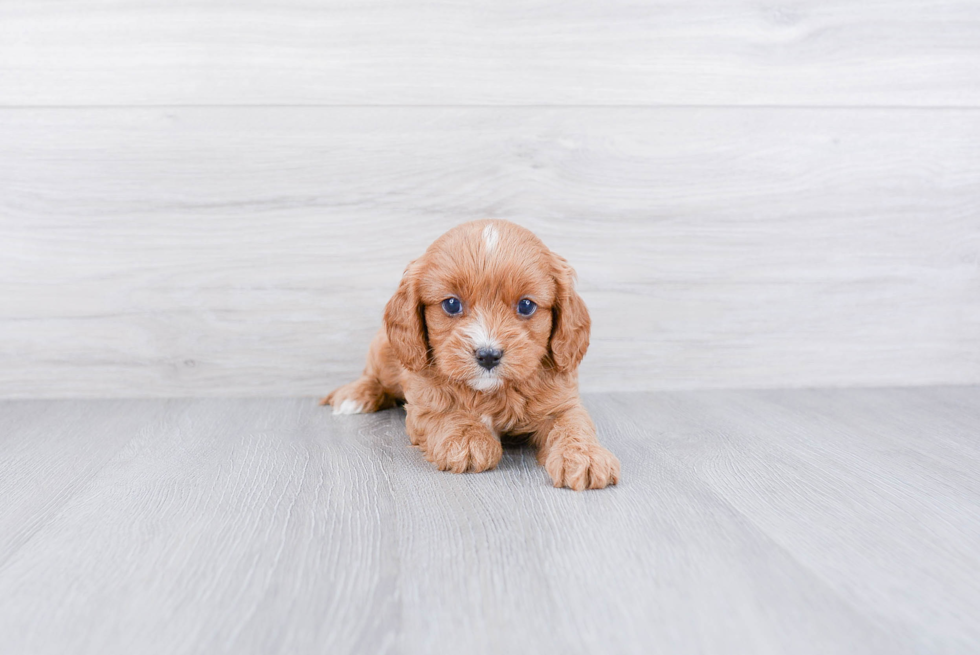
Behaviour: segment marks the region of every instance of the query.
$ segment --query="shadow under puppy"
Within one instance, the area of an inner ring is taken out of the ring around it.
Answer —
[[[384,323],[370,347],[364,372],[359,379],[335,390],[322,400],[340,414],[374,412],[405,401],[409,439],[440,469],[459,473],[495,468],[502,456],[501,435],[527,435],[555,485],[577,490],[602,488],[619,481],[620,464],[615,456],[598,443],[594,424],[579,399],[577,370],[589,344],[590,320],[585,304],[574,288],[574,271],[563,258],[551,252],[532,232],[506,221],[488,220],[460,224],[436,240],[421,257],[408,265],[398,289],[385,308]]]

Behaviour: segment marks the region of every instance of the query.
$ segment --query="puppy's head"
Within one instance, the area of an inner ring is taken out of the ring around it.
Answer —
[[[517,381],[530,377],[542,366],[564,373],[577,367],[588,348],[590,319],[582,298],[574,291],[574,272],[565,260],[551,252],[537,237],[525,229],[503,220],[469,222],[454,228],[435,241],[421,258],[411,263],[385,311],[385,327],[396,356],[407,369],[417,372],[432,366],[442,375],[481,391],[494,391],[506,381]]]

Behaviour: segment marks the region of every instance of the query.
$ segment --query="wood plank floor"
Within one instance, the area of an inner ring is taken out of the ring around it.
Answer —
[[[475,475],[440,474],[407,445],[401,409],[370,416],[335,417],[309,399],[18,401],[0,403],[0,648],[5,653],[693,653],[976,653],[980,643],[980,386],[911,389],[677,392],[587,395],[585,399],[607,444],[623,461],[623,482],[615,489],[582,493],[553,489],[530,451],[508,450],[498,471]]]

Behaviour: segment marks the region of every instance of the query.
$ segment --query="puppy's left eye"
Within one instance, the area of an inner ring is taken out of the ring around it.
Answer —
[[[534,313],[537,308],[537,304],[529,299],[525,298],[518,302],[517,311],[520,315],[525,316],[530,316]]]

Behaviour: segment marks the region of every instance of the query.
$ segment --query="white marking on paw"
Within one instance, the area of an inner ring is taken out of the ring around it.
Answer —
[[[346,415],[363,413],[363,406],[355,400],[351,399],[347,399],[342,401],[339,406],[335,406],[332,413],[335,415]]]
[[[482,234],[487,255],[493,252],[498,241],[499,235],[498,231],[492,224],[488,224],[484,229]]]
[[[493,419],[488,415],[483,415],[480,420],[490,431],[495,437],[499,435],[498,431],[494,428]]]

